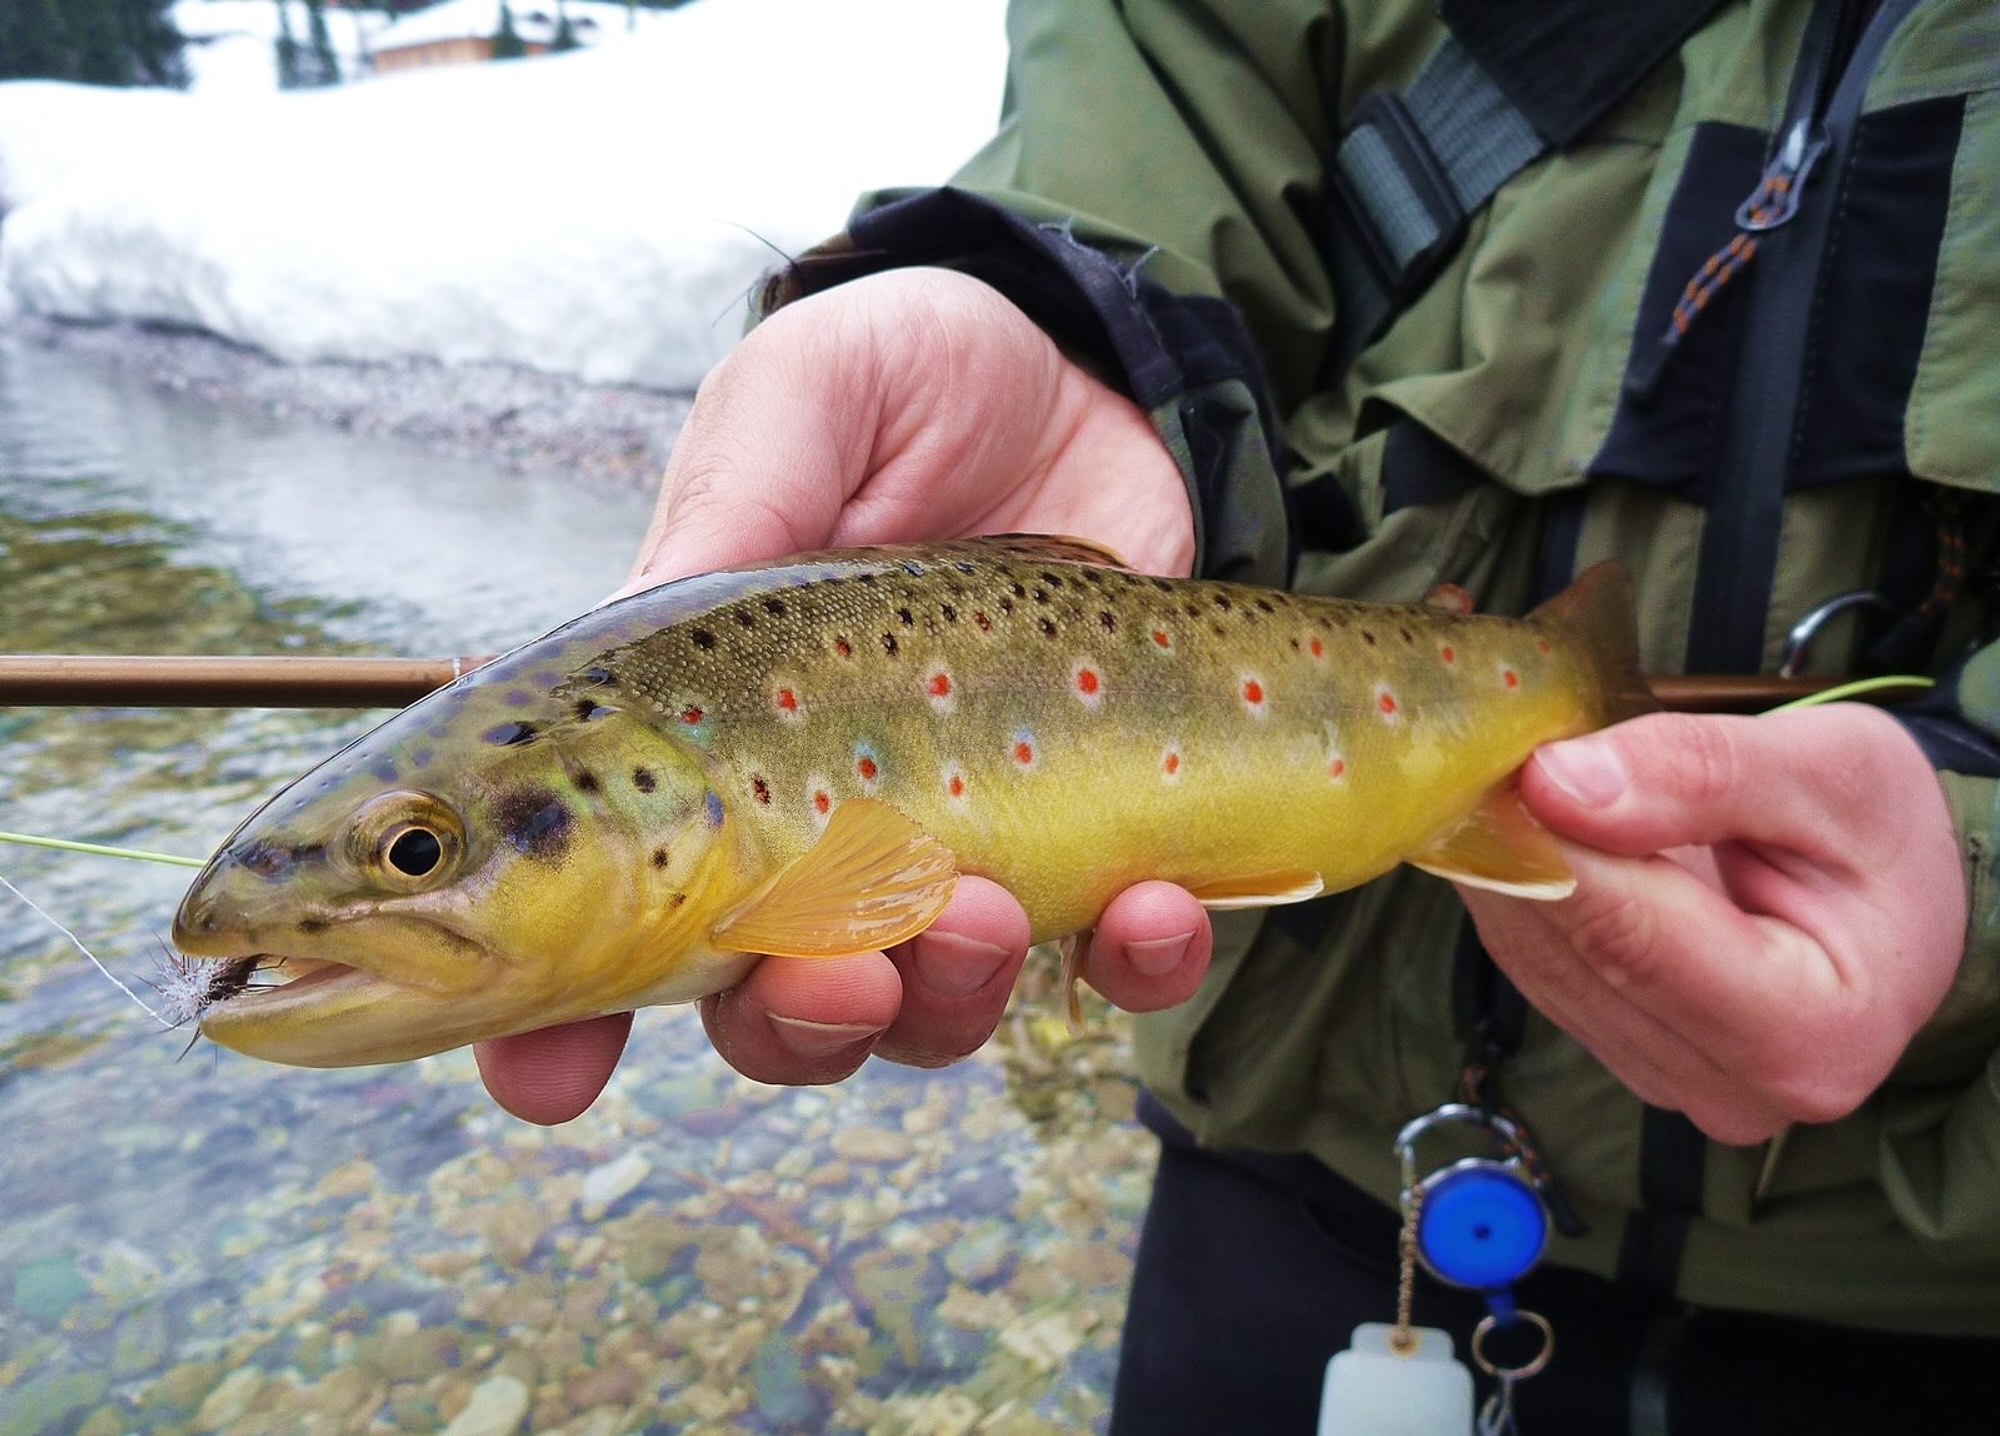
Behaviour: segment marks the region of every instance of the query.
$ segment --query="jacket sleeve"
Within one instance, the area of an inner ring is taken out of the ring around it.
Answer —
[[[1318,250],[1317,215],[1328,132],[1324,86],[1309,58],[1325,49],[1326,7],[1317,4],[1207,5],[1180,0],[1017,0],[1010,11],[1007,100],[999,133],[946,190],[878,193],[863,200],[846,232],[771,278],[757,303],[759,312],[871,271],[918,264],[956,268],[996,286],[1078,358],[1136,399],[1182,467],[1196,512],[1199,573],[1282,585],[1291,568],[1277,414],[1313,388],[1333,321],[1331,286]]]

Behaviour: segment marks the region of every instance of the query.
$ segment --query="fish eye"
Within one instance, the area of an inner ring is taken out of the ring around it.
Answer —
[[[425,890],[450,878],[464,847],[463,827],[455,812],[442,801],[424,792],[398,791],[376,796],[356,813],[350,833],[350,851],[356,864],[385,886],[408,894]]]
[[[408,877],[423,877],[433,871],[442,859],[443,851],[442,844],[437,834],[422,827],[409,827],[393,838],[386,849],[386,859],[391,867]]]

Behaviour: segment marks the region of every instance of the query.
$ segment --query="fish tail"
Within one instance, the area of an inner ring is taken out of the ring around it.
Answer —
[[[1634,590],[1629,572],[1619,563],[1612,561],[1595,565],[1529,615],[1529,622],[1548,628],[1582,653],[1599,695],[1599,720],[1605,726],[1659,710],[1660,704],[1642,674],[1639,661]]]

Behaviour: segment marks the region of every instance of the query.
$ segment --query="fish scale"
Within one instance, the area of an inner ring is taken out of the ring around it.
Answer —
[[[265,949],[357,968],[397,985],[392,951],[369,935],[367,903],[436,923],[534,973],[537,1011],[506,1028],[709,992],[740,975],[755,950],[825,955],[919,929],[944,901],[938,871],[991,877],[1022,900],[1037,940],[1080,931],[1130,882],[1166,878],[1219,907],[1286,901],[1355,885],[1407,859],[1463,880],[1549,897],[1567,880],[1560,856],[1513,799],[1508,779],[1533,748],[1649,706],[1633,660],[1629,590],[1620,574],[1600,570],[1525,620],[1471,615],[1439,607],[1374,605],[1129,572],[1076,540],[1013,538],[817,555],[675,583],[588,614],[409,708],[252,817],[191,889],[176,936],[217,958]],[[385,868],[393,820],[464,828],[446,843],[453,872],[412,877]],[[222,1004],[212,1025],[220,1041],[279,1021],[282,1003],[259,993]],[[411,890],[387,905],[370,884]]]

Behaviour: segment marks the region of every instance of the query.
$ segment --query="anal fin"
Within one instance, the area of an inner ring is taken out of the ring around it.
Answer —
[[[1534,819],[1521,802],[1515,781],[1511,778],[1490,789],[1463,823],[1437,842],[1406,859],[1417,868],[1458,883],[1528,899],[1550,901],[1568,897],[1575,887],[1575,878],[1555,839]]]
[[[1324,883],[1317,872],[1293,871],[1224,879],[1191,886],[1190,891],[1209,910],[1220,911],[1262,907],[1305,901],[1324,892]]]
[[[719,925],[712,936],[718,946],[741,951],[804,958],[845,956],[883,948],[906,940],[930,926],[949,901],[957,875],[953,854],[944,844],[887,803],[870,799],[851,799],[838,805],[816,844]]]

